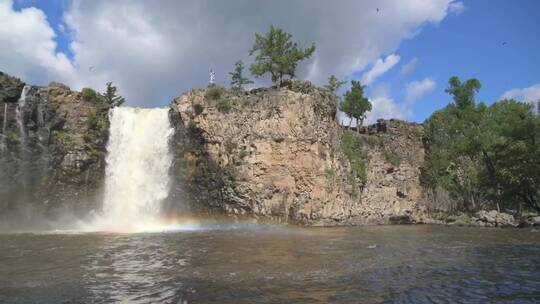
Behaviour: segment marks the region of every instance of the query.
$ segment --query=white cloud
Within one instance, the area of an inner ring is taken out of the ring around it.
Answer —
[[[360,82],[364,85],[369,85],[373,82],[379,77],[389,70],[399,62],[400,56],[393,54],[391,54],[384,59],[385,60],[378,59],[372,67],[372,68],[364,73]]]
[[[463,3],[464,2],[458,1],[451,3],[448,8],[449,12],[454,14],[458,15],[465,11],[466,8]]]
[[[405,76],[413,72],[415,69],[418,63],[418,59],[417,58],[413,58],[407,63],[402,66],[400,70],[400,76]]]
[[[406,84],[406,99],[409,103],[410,102],[417,100],[421,98],[427,93],[435,89],[436,84],[433,80],[429,78],[422,79],[424,80],[410,82]]]
[[[521,101],[529,102],[531,103],[540,101],[540,83],[539,83],[526,88],[518,89],[514,89],[504,92],[500,99],[515,99]]]
[[[14,11],[12,0],[0,0],[0,18],[1,22],[0,31],[0,67],[4,71],[20,77],[24,80],[39,83],[47,82],[53,79],[61,81],[66,80],[73,76],[75,71],[71,63],[64,53],[56,53],[55,33],[47,21],[45,14],[40,10],[32,7],[23,9],[20,11]]]
[[[208,71],[211,66],[215,70],[218,83],[229,83],[228,74],[236,60],[252,61],[248,54],[255,32],[265,32],[271,23],[291,33],[302,45],[317,44],[316,56],[299,66],[298,78],[307,78],[320,84],[331,74],[344,78],[364,68],[383,54],[394,53],[401,41],[414,36],[427,24],[436,24],[446,17],[452,0],[362,1],[350,0],[340,1],[338,5],[326,0],[302,1],[298,0],[259,2],[244,0],[229,2],[208,0],[172,1],[88,1],[74,0],[65,13],[66,30],[74,40],[71,46],[74,58],[71,63],[64,54],[55,52],[54,33],[41,11],[33,8],[14,13],[10,0],[0,0],[2,26],[0,30],[0,65],[4,71],[23,77],[28,81],[39,79],[48,81],[61,80],[78,89],[85,85],[101,89],[107,81],[114,81],[130,105],[165,105],[173,97],[190,88],[205,86],[208,81]],[[398,59],[395,54],[385,60],[386,64]],[[259,85],[268,83],[267,79],[258,81]]]
[[[390,96],[388,87],[381,85],[375,88],[370,100],[372,104],[372,111],[367,114],[366,124],[371,124],[375,123],[377,119],[381,118],[388,119],[393,118],[404,119],[408,119],[412,114],[412,110],[401,104],[396,103]]]

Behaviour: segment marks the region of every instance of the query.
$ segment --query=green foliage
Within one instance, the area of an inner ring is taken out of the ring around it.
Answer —
[[[314,45],[305,49],[298,46],[298,43],[291,41],[292,35],[276,27],[271,26],[269,32],[264,35],[257,33],[255,35],[255,43],[250,51],[250,55],[257,53],[254,63],[250,66],[250,71],[255,77],[259,77],[267,73],[271,73],[271,78],[273,82],[281,86],[284,76],[289,76],[292,80],[295,76],[296,69],[299,62],[310,57],[314,53],[315,49]]]
[[[364,97],[364,88],[359,81],[352,80],[351,83],[351,90],[346,92],[345,96],[345,100],[341,103],[339,109],[347,115],[351,120],[354,118],[357,124],[357,131],[359,132],[361,126],[366,116],[367,112],[371,111],[373,105],[369,102],[368,98]]]
[[[364,184],[367,180],[366,165],[364,159],[364,154],[362,148],[362,140],[351,131],[346,131],[343,136],[341,144],[342,149],[348,160],[351,166],[351,173],[353,177],[359,179]]]
[[[232,107],[232,106],[229,100],[225,99],[221,99],[217,102],[216,106],[219,112],[225,113],[229,113]]]
[[[342,85],[346,83],[346,81],[342,81],[338,79],[335,75],[331,75],[328,79],[328,84],[327,84],[323,87],[332,93],[332,94],[336,95],[337,93],[337,92]]]
[[[400,165],[401,161],[400,157],[395,152],[388,150],[384,150],[383,154],[386,161],[391,164],[395,167],[397,167]]]
[[[236,150],[238,146],[237,144],[230,141],[227,141],[224,145],[226,153],[229,155],[230,155]]]
[[[193,106],[194,112],[196,116],[200,115],[204,110],[204,107],[200,104],[194,104]]]
[[[540,118],[534,114],[532,105],[512,100],[502,100],[488,107],[482,103],[474,105],[474,94],[477,90],[473,89],[471,94],[457,93],[454,104],[450,104],[444,109],[434,113],[425,123],[426,159],[422,174],[422,181],[429,189],[443,189],[449,193],[451,197],[459,203],[458,208],[472,211],[487,207],[498,207],[508,210],[520,210],[521,206],[540,211]],[[468,85],[475,88],[480,85]],[[454,90],[449,94],[455,94]]]
[[[244,65],[242,61],[238,61],[235,63],[235,67],[233,71],[233,72],[228,73],[231,75],[231,87],[234,89],[241,90],[245,84],[251,84],[254,82],[243,76]]]
[[[223,91],[221,87],[216,86],[212,86],[207,89],[205,94],[205,98],[209,100],[217,100],[221,98],[222,92]]]
[[[468,80],[462,84],[458,77],[454,76],[449,79],[449,87],[444,91],[453,96],[453,100],[458,107],[462,108],[475,105],[475,94],[481,89],[481,84],[479,80],[473,78]]]
[[[241,150],[239,153],[239,158],[242,160],[249,155],[249,152],[247,151],[245,146],[243,146],[242,145]]]
[[[94,130],[98,129],[99,123],[99,119],[95,111],[93,111],[87,116],[86,121],[86,126],[88,130]]]
[[[125,99],[121,96],[117,95],[117,87],[112,84],[114,83],[110,82],[107,82],[106,87],[106,89],[104,93],[100,94],[101,99],[112,106],[113,107],[122,105],[125,101]]]
[[[95,102],[100,101],[98,97],[98,95],[93,89],[89,88],[83,88],[81,92],[83,101],[88,102]]]

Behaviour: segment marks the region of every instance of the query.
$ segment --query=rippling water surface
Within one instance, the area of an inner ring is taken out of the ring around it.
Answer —
[[[312,229],[243,226],[239,227],[217,227],[195,231],[136,234],[0,234],[0,303],[366,303],[540,303],[540,233],[527,230],[510,230],[424,226],[390,226],[351,228],[328,228]]]

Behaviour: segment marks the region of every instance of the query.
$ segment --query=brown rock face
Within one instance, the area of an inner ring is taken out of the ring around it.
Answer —
[[[104,160],[108,129],[108,120],[107,115],[109,106],[97,100],[91,102],[83,101],[79,92],[72,91],[66,86],[55,82],[46,87],[32,86],[25,86],[15,95],[8,91],[14,97],[0,104],[0,219],[4,224],[8,218],[27,219],[31,222],[33,214],[48,215],[63,213],[84,214],[95,207],[94,203],[99,200],[94,199],[102,185],[105,164]],[[21,211],[25,216],[10,216]]]
[[[392,215],[409,215],[415,212],[416,201],[421,194],[419,182],[419,166],[423,160],[422,127],[397,121],[387,121],[386,132],[371,135],[353,134],[364,143],[358,153],[365,154],[367,181],[351,175],[351,166],[341,147],[344,131],[335,120],[336,99],[326,91],[304,82],[293,82],[289,88],[254,90],[250,92],[233,92],[218,88],[191,91],[175,99],[171,106],[171,119],[177,130],[173,144],[177,160],[171,174],[176,178],[176,187],[171,195],[172,201],[183,199],[190,202],[192,210],[236,214],[314,225],[358,224],[388,222]]]
[[[422,125],[396,120],[386,120],[382,132],[380,126],[375,129],[380,130],[368,135],[361,135],[367,144],[366,149],[368,156],[367,181],[362,193],[361,197],[364,208],[361,218],[375,219],[375,222],[405,223],[404,217],[409,217],[411,222],[416,216],[421,214],[418,204],[423,195],[423,190],[420,184],[420,170],[424,160],[424,151],[422,139],[423,135],[423,129]]]

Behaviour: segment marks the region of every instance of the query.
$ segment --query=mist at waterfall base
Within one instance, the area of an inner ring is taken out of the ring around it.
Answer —
[[[102,208],[89,223],[82,223],[81,228],[86,231],[107,231],[128,232],[151,231],[164,229],[161,219],[161,204],[168,196],[170,185],[169,171],[173,158],[169,149],[169,141],[174,131],[169,122],[168,109],[148,109],[124,107],[117,107],[110,110],[110,128],[109,141],[107,147],[104,199]]]

